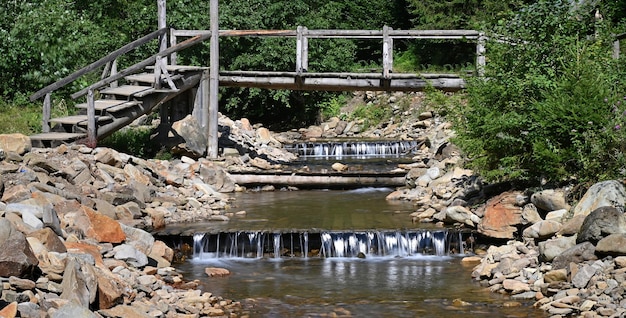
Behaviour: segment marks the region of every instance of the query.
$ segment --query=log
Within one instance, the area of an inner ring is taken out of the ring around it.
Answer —
[[[342,176],[330,175],[322,176],[288,175],[255,175],[233,174],[231,176],[238,185],[285,185],[306,188],[347,188],[370,187],[396,187],[405,185],[405,176]]]

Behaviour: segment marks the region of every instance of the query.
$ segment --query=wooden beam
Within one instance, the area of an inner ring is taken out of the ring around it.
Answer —
[[[478,39],[476,46],[476,64],[477,74],[479,77],[483,77],[485,72],[486,60],[485,54],[486,50],[485,46],[486,40],[486,39],[483,33],[481,33]]]
[[[47,93],[54,91],[64,86],[82,76],[114,60],[121,55],[130,51],[167,32],[167,28],[163,28],[149,34],[124,46],[119,49],[81,69],[62,79],[52,84],[51,84],[31,95],[29,100],[33,101],[42,97]]]
[[[49,92],[45,94],[43,106],[42,130],[43,134],[44,133],[50,132],[51,104],[51,93]]]
[[[95,148],[97,139],[95,109],[94,92],[90,89],[87,94],[87,102],[88,106],[87,111],[87,115],[88,119],[87,124],[87,140],[88,140],[87,144],[93,148]]]
[[[401,186],[405,185],[405,176],[387,177],[365,176],[331,176],[333,175],[321,176],[291,175],[252,175],[230,174],[235,183],[242,185],[267,184],[289,185],[299,187],[344,187],[367,186]]]

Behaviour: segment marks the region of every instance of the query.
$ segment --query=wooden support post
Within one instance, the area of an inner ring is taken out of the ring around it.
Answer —
[[[95,148],[97,141],[96,129],[96,125],[95,106],[94,93],[92,89],[89,89],[87,95],[87,105],[88,103],[87,112],[87,145],[93,148]]]
[[[297,28],[296,53],[296,72],[297,76],[301,76],[303,67],[302,66],[302,49],[303,45],[302,26],[298,26]]]
[[[199,84],[199,88],[196,95],[196,100],[194,104],[194,113],[203,130],[208,132],[209,126],[209,98],[210,90],[209,86],[210,71],[204,70]]]
[[[158,18],[158,29],[166,28],[167,23],[166,22],[166,0],[157,0]],[[159,52],[162,52],[167,49],[167,35],[168,34],[164,33],[159,36]]]
[[[383,57],[382,55],[383,62],[382,60],[383,66],[383,79],[390,79],[391,77],[393,61],[392,50],[393,50],[392,45],[392,40],[389,35],[390,27],[384,25],[383,30],[383,46],[382,51]]]
[[[615,59],[619,59],[620,55],[620,41],[621,40],[617,39],[613,42],[613,58]]]
[[[42,128],[42,132],[46,133],[51,131],[50,130],[50,125],[49,121],[51,116],[51,93],[46,93],[44,98],[43,109]]]
[[[209,99],[208,120],[207,141],[208,139],[207,157],[213,159],[218,157],[218,100],[219,78],[219,46],[218,42],[219,36],[218,7],[218,0],[210,0],[210,27],[211,31],[210,44],[210,64],[209,87],[210,96]]]
[[[116,75],[118,71],[117,68],[117,59],[116,59],[112,61],[111,66],[110,74],[111,76]],[[114,81],[110,83],[110,87],[118,87],[118,81]]]
[[[486,62],[485,54],[486,50],[485,46],[486,40],[484,33],[480,33],[477,41],[476,48],[476,64],[477,76],[482,77],[484,77]]]
[[[177,38],[175,34],[176,29],[171,28],[170,31],[170,46],[175,46],[177,43]],[[177,52],[173,52],[170,56],[170,65],[177,65]]]
[[[307,27],[303,27],[302,30],[302,38],[301,61],[302,71],[307,73],[308,69],[308,39],[307,34],[308,30]]]

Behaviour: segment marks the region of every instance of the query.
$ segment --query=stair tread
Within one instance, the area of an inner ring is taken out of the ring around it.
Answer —
[[[80,138],[86,137],[87,135],[83,133],[77,133],[57,132],[49,132],[45,133],[41,133],[29,136],[31,140],[72,140]]]
[[[101,94],[110,94],[114,95],[131,96],[143,91],[151,89],[152,88],[148,86],[130,85],[123,85],[118,87],[101,90]]]
[[[73,115],[71,116],[62,117],[58,118],[54,118],[50,119],[50,122],[75,125],[77,124],[86,123],[88,119],[88,115]],[[112,118],[109,116],[96,116],[96,122],[109,120]]]
[[[154,83],[155,83],[155,77],[153,73],[140,73],[142,74],[137,74],[126,76],[125,79],[130,82]],[[175,75],[171,76],[172,80],[176,80],[182,77],[181,75]],[[162,80],[165,80],[165,76],[161,76]]]
[[[165,69],[169,72],[178,72],[197,71],[201,71],[210,69],[210,67],[191,66],[181,65],[167,65]],[[145,67],[148,69],[154,69],[154,65],[150,65],[152,66]]]
[[[136,94],[134,94],[135,97],[139,97],[139,98],[155,93],[175,93],[180,91],[177,89],[165,89],[167,88],[160,89],[150,88],[150,89],[143,91],[139,92]]]
[[[116,112],[142,103],[139,101],[135,101],[113,100],[95,100],[95,110],[100,111],[105,110],[109,112]],[[76,104],[76,108],[85,109],[89,108],[87,103]]]

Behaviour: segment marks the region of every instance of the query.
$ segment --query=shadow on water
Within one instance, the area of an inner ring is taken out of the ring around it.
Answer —
[[[326,317],[330,316],[375,317],[463,317],[476,316],[513,317],[548,317],[543,312],[532,307],[532,302],[522,302],[519,307],[507,297],[490,293],[471,279],[472,266],[462,265],[460,254],[430,255],[415,253],[405,256],[380,256],[369,253],[365,259],[354,257],[324,257],[319,254],[308,258],[283,256],[279,258],[264,256],[255,258],[227,257],[214,258],[207,254],[200,254],[195,258],[177,266],[187,279],[198,279],[205,291],[241,302],[252,317]],[[413,224],[408,215],[414,209],[411,204],[386,202],[385,197],[392,189],[362,189],[349,191],[266,192],[237,194],[235,211],[244,209],[248,215],[223,223],[205,223],[192,225],[198,232],[243,231],[291,231],[295,229],[342,230],[419,230],[421,224]],[[207,267],[227,268],[232,274],[225,277],[207,277],[204,272]]]

